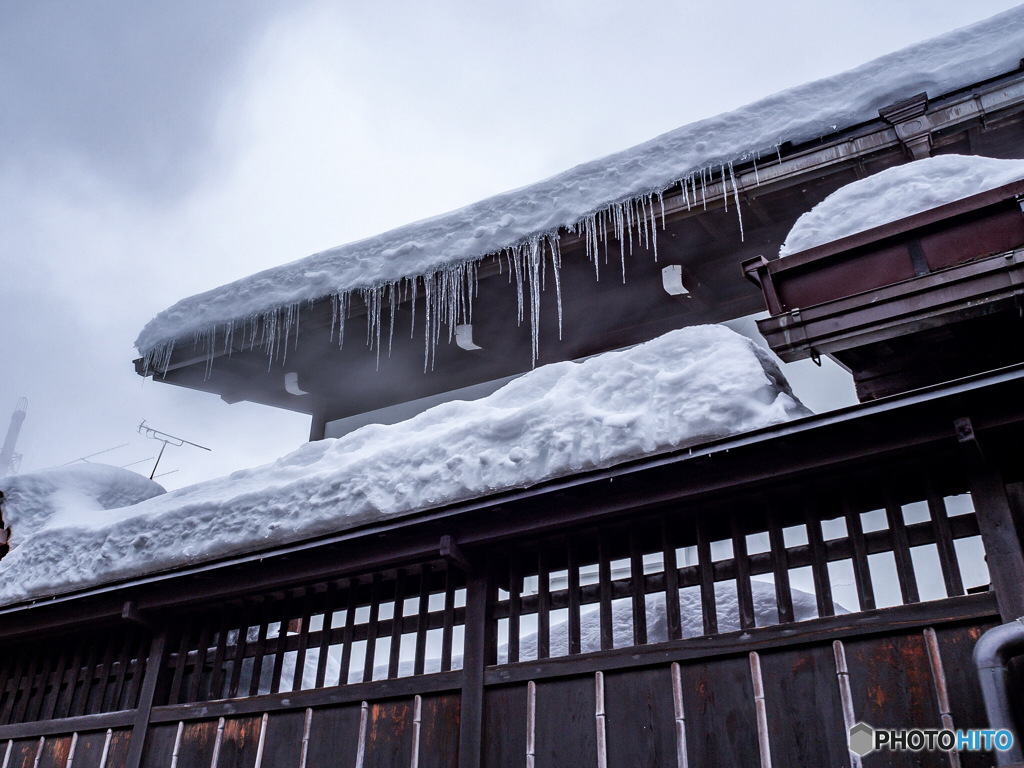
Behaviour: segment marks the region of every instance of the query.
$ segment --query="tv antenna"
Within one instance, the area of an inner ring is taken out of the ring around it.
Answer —
[[[203,450],[210,451],[212,450],[209,448],[173,435],[157,430],[146,424],[146,420],[143,420],[138,427],[138,432],[148,438],[163,442],[149,479],[153,480],[157,467],[165,449],[169,445],[176,447],[180,447],[184,445],[189,445]]]

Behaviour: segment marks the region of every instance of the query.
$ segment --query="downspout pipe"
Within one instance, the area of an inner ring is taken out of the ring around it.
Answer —
[[[1013,621],[990,629],[981,636],[974,647],[973,656],[990,728],[994,730],[1007,730],[1015,735],[1011,748],[1005,751],[995,750],[996,765],[1001,766],[1024,766],[1024,754],[1021,743],[1021,736],[1013,725],[1009,674],[1007,663],[1013,657],[1024,654],[1024,616]]]

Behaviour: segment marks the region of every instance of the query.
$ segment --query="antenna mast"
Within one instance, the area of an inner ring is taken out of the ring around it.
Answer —
[[[0,450],[0,477],[17,473],[20,467],[22,455],[14,451],[19,436],[21,427],[26,417],[28,399],[22,396],[18,401],[15,409],[12,414],[9,428],[3,446]]]
[[[211,451],[211,449],[155,429],[147,425],[144,419],[138,427],[138,432],[144,435],[148,438],[157,440],[163,443],[158,455],[150,476],[151,481],[153,479],[158,465],[164,451],[168,444],[177,447],[184,445],[188,445],[202,449],[207,451]]]

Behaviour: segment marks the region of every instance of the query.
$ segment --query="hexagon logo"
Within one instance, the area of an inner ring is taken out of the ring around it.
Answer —
[[[849,729],[849,749],[862,758],[874,750],[874,731],[872,727],[863,722],[859,722]]]

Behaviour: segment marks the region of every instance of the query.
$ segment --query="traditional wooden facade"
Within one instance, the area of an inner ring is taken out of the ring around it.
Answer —
[[[0,609],[0,768],[102,768],[460,766],[832,766],[991,766],[992,753],[876,753],[862,759],[847,750],[847,730],[857,721],[892,727],[986,727],[986,714],[970,655],[982,632],[1024,614],[1024,363],[1020,359],[799,421],[309,540]],[[686,269],[692,304],[666,304],[648,324],[627,322],[612,336],[591,333],[569,356],[637,340],[659,328],[744,315],[761,307],[755,288],[742,278],[740,262],[776,248],[798,214],[849,180],[931,150],[1022,156],[1024,74],[1018,71],[912,108],[884,111],[878,120],[801,147],[781,147],[778,163],[761,165],[758,185],[741,185],[748,226],[744,245],[724,237],[725,212],[696,212],[666,198],[670,236],[663,252]],[[212,380],[183,351],[161,370],[169,382],[299,408],[254,355],[216,361],[229,375]],[[314,433],[346,411],[313,385],[301,407],[314,415]],[[510,339],[507,371],[469,367],[468,381],[513,372],[528,364],[520,340]],[[384,393],[379,403],[420,396],[431,387],[411,380],[409,391]],[[908,136],[908,114],[929,129]],[[369,389],[357,408],[371,408]]]

